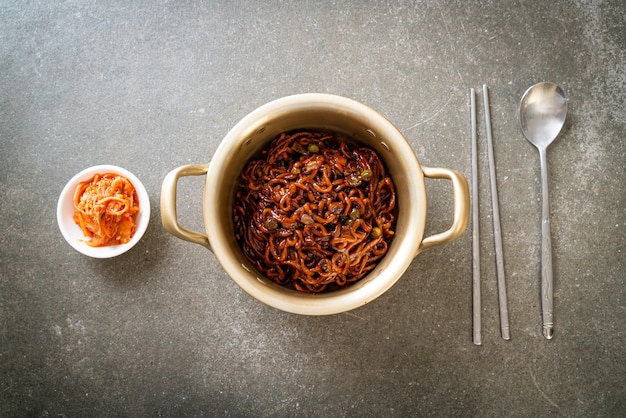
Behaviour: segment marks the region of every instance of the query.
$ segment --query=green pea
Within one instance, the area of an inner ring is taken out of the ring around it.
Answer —
[[[278,227],[278,221],[275,219],[271,217],[265,221],[265,226],[268,230],[272,231],[277,229]]]

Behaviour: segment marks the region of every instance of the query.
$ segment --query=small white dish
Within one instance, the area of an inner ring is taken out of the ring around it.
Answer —
[[[125,169],[111,165],[99,165],[85,169],[74,176],[66,185],[60,195],[57,207],[57,219],[60,230],[64,238],[74,249],[83,254],[95,258],[109,258],[117,256],[129,250],[141,239],[147,228],[150,216],[150,201],[145,187],[137,177]],[[118,245],[98,247],[89,246],[81,228],[73,221],[74,207],[73,199],[76,188],[80,182],[88,180],[98,173],[115,173],[125,177],[133,184],[137,193],[140,209],[136,216],[136,231],[130,242]]]

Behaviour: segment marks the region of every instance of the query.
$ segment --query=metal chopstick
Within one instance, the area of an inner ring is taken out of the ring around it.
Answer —
[[[478,184],[477,144],[476,119],[476,113],[475,92],[474,88],[470,88],[470,95],[471,120],[472,178],[472,235],[473,257],[473,293],[473,341],[475,345],[481,345],[481,299],[480,276],[480,257],[479,224]]]
[[[483,83],[483,94],[486,132],[488,149],[488,154],[492,202],[494,239],[496,256],[496,264],[498,288],[500,317],[501,333],[502,338],[506,340],[510,340],[507,298],[506,291],[504,267],[501,230],[496,179],[495,166],[492,138],[488,91],[487,86]]]

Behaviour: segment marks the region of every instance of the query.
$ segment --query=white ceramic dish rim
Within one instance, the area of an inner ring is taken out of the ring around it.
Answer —
[[[98,165],[84,169],[73,177],[65,186],[60,195],[57,206],[57,220],[59,228],[64,238],[76,251],[93,258],[110,258],[115,257],[126,252],[136,245],[144,234],[149,223],[150,213],[150,203],[148,194],[143,184],[136,176],[126,169],[112,165]],[[108,172],[114,173],[124,176],[132,183],[136,190],[140,204],[140,210],[137,214],[136,219],[137,228],[133,237],[129,243],[112,246],[98,247],[92,247],[87,244],[87,240],[79,226],[73,220],[74,207],[73,203],[74,191],[80,182],[87,180],[97,173],[106,173]]]

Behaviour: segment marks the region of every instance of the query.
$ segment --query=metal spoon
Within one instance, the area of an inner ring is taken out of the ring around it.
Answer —
[[[542,218],[541,271],[542,314],[543,334],[546,339],[551,339],[554,333],[553,314],[553,276],[551,242],[550,221],[550,212],[548,186],[548,173],[546,152],[549,145],[554,141],[564,125],[567,112],[567,98],[564,92],[558,85],[548,82],[543,82],[531,86],[522,97],[519,109],[519,117],[521,129],[526,138],[538,149],[540,156],[542,191]]]

